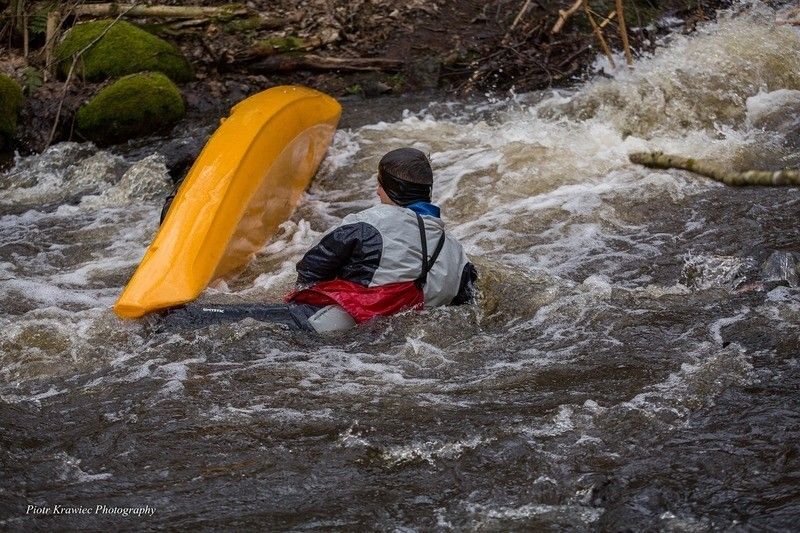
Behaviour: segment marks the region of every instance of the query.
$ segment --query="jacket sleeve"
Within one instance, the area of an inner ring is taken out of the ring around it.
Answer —
[[[468,261],[463,268],[458,292],[449,305],[460,305],[472,303],[476,295],[477,291],[476,285],[478,274],[473,264]]]
[[[325,235],[319,243],[310,249],[296,265],[298,275],[297,284],[303,286],[334,279],[338,276],[343,267],[348,264],[353,256],[359,253],[363,243],[366,223],[358,222],[340,226]]]

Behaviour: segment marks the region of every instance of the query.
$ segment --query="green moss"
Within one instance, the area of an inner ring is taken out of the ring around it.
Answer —
[[[222,27],[228,33],[252,32],[258,30],[262,27],[262,18],[257,16],[240,19],[235,19],[228,22]]]
[[[18,116],[24,100],[21,88],[14,80],[4,74],[0,74],[0,147],[13,138],[16,132]]]
[[[176,48],[168,42],[124,21],[100,20],[78,24],[71,28],[56,49],[56,58],[59,63],[59,72],[65,78],[73,62],[73,56],[100,37],[98,41],[82,54],[77,64],[78,73],[88,80],[93,81],[144,71],[159,71],[176,81],[185,81],[192,78],[191,68],[186,60]]]
[[[126,76],[102,90],[78,111],[76,123],[78,131],[84,136],[101,144],[112,143],[165,130],[175,124],[186,113],[183,99],[177,87],[163,74],[155,72],[148,72]]]
[[[359,95],[363,94],[363,89],[361,85],[359,84],[354,84],[345,88],[345,93],[349,95]]]

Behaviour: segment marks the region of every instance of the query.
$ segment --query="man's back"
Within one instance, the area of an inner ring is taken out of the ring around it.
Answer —
[[[358,242],[348,262],[341,270],[340,275],[368,287],[374,287],[401,282],[414,281],[420,276],[422,265],[422,242],[419,229],[417,215],[413,210],[395,205],[381,204],[345,217],[340,227],[352,227]],[[436,261],[431,267],[423,289],[425,304],[430,306],[449,305],[458,294],[468,261],[459,242],[446,233],[443,221],[438,217],[423,215],[428,256],[431,257],[440,238],[444,235],[445,240]],[[313,254],[308,255],[298,266],[299,274],[306,261],[313,261]]]

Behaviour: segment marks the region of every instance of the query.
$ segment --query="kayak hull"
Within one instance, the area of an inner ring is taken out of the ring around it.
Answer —
[[[333,98],[308,88],[283,86],[263,91],[237,104],[208,142],[185,178],[156,236],[114,307],[114,311],[122,318],[138,318],[151,311],[172,307],[194,300],[213,280],[233,275],[242,269],[291,214],[308,186],[332,140],[342,109]]]

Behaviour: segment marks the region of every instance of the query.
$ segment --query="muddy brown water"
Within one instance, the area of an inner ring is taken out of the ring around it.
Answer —
[[[0,179],[0,527],[5,530],[205,529],[455,531],[597,530],[734,531],[794,529],[800,516],[800,364],[798,360],[800,305],[796,269],[800,191],[795,188],[729,188],[688,173],[646,170],[626,162],[630,150],[657,149],[761,168],[796,166],[800,101],[800,36],[794,28],[774,26],[772,10],[754,3],[723,16],[691,37],[672,37],[654,57],[641,59],[634,71],[600,75],[577,89],[463,103],[434,102],[397,116],[379,107],[340,131],[315,183],[296,213],[239,279],[207,290],[202,301],[277,301],[293,283],[293,262],[343,215],[373,204],[376,160],[388,149],[409,144],[430,152],[445,220],[481,270],[481,297],[477,306],[434,309],[373,322],[353,331],[321,338],[250,322],[168,331],[157,318],[122,322],[109,309],[151,240],[168,178],[158,141],[122,154],[64,142],[37,156],[19,159]],[[86,515],[25,512],[55,506],[91,509]],[[114,514],[114,509],[147,507],[153,515]],[[198,125],[178,137],[206,134]]]

